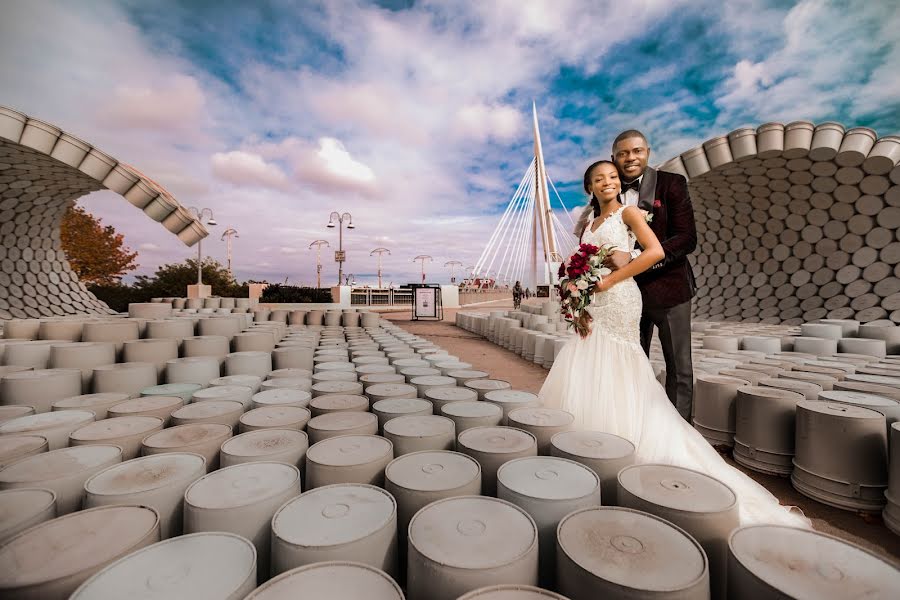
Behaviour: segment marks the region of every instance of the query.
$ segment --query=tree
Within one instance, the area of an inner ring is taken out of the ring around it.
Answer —
[[[189,259],[182,263],[167,264],[158,268],[153,276],[142,275],[137,277],[133,287],[143,295],[150,297],[185,297],[188,285],[195,284],[197,279],[197,259]],[[203,260],[202,267],[202,277],[204,285],[210,285],[212,289],[212,295],[226,297],[248,297],[246,285],[242,286],[237,283],[227,269],[213,258],[208,257]]]
[[[109,225],[104,226],[101,220],[89,213],[82,207],[74,205],[68,209],[63,218],[60,231],[62,247],[73,270],[84,284],[108,285],[117,284],[126,273],[135,269],[139,265],[134,261],[138,254],[125,246],[123,235],[116,232],[115,228]]]

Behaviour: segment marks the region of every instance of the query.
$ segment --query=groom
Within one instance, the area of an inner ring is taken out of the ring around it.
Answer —
[[[665,253],[664,259],[636,278],[643,300],[640,334],[643,349],[649,355],[654,326],[658,329],[666,364],[666,394],[684,419],[691,421],[693,382],[691,347],[691,299],[695,293],[695,283],[688,256],[697,246],[697,237],[693,211],[686,180],[682,175],[660,171],[648,166],[650,147],[645,136],[637,130],[627,130],[618,135],[612,146],[612,159],[618,168],[622,185],[622,204],[637,206],[653,215],[650,226],[660,241]],[[607,265],[613,269],[621,268],[634,258],[630,253],[616,251],[609,257]],[[599,214],[599,205],[595,205],[594,214]]]

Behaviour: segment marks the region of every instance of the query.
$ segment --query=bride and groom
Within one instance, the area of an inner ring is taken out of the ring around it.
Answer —
[[[598,161],[590,165],[584,175],[584,189],[591,197],[574,230],[581,242],[615,247],[606,264],[613,271],[598,283],[588,309],[593,320],[591,333],[585,340],[575,335],[559,352],[539,394],[543,405],[562,409],[574,414],[578,428],[615,434],[634,443],[636,462],[675,465],[703,472],[729,486],[738,497],[742,524],[765,522],[807,526],[809,521],[779,505],[777,498],[746,475],[727,464],[690,424],[693,388],[690,315],[695,286],[688,256],[696,247],[697,238],[692,207],[685,177],[649,168],[650,147],[644,135],[633,129],[619,134],[612,145],[612,161]],[[659,385],[647,356],[655,327],[658,331],[666,364],[666,387]]]

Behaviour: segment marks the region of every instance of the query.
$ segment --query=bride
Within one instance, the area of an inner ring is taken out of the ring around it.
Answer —
[[[612,162],[600,161],[590,166],[585,176],[585,190],[599,201],[601,212],[583,231],[581,242],[599,246],[608,245],[630,253],[639,242],[644,251],[632,262],[604,277],[597,285],[588,311],[593,319],[591,334],[585,340],[576,335],[561,350],[539,394],[544,406],[563,409],[575,415],[577,428],[611,433],[629,440],[636,446],[635,462],[670,464],[703,472],[729,486],[738,498],[741,524],[772,523],[809,527],[808,520],[779,505],[777,498],[745,474],[727,464],[718,453],[677,411],[656,379],[652,367],[640,344],[639,327],[642,309],[641,293],[633,277],[647,270],[664,257],[662,246],[637,207],[625,207],[618,201],[621,185],[616,167]]]

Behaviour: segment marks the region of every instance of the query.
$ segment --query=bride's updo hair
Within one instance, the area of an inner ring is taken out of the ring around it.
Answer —
[[[608,164],[614,168],[616,168],[616,164],[609,160],[600,160],[589,165],[584,174],[583,179],[583,185],[584,189],[587,194],[591,195],[590,187],[590,183],[592,175],[593,170],[597,167],[604,164]]]

